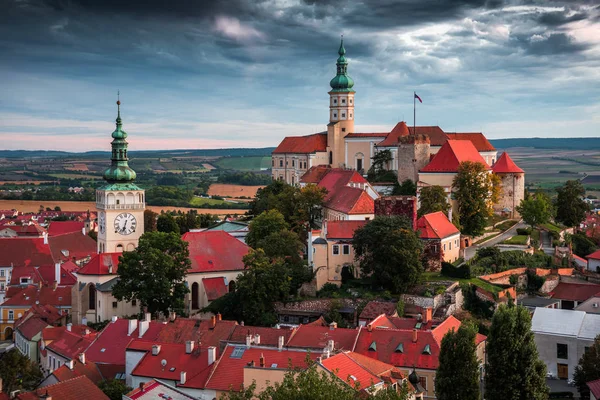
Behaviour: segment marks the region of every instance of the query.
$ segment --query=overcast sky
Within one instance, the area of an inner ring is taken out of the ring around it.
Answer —
[[[342,33],[349,61],[348,74],[355,80],[356,127],[359,132],[388,131],[401,119],[413,125],[413,90],[424,100],[417,107],[417,125],[438,125],[445,131],[482,131],[490,138],[600,136],[600,1],[404,0],[237,0],[229,1],[151,0],[0,0],[0,134],[5,149],[108,150],[116,112],[116,92],[121,91],[122,115],[132,150],[178,148],[255,147],[276,146],[284,136],[309,134],[327,129],[329,80],[334,76],[339,38]]]

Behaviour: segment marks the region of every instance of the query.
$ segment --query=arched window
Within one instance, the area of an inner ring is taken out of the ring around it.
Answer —
[[[122,244],[118,244],[116,247],[116,252],[123,252],[124,248],[123,250],[123,246]]]
[[[197,282],[193,282],[191,290],[192,302],[192,309],[198,309],[199,307],[199,286]]]
[[[230,293],[231,293],[235,292],[236,288],[236,282],[233,280],[229,282],[228,288]]]
[[[89,300],[88,309],[91,310],[95,310],[96,308],[96,289],[94,285],[95,284],[90,284],[89,289]]]
[[[332,151],[330,151],[329,154],[329,164],[332,165],[333,163],[333,158]]]

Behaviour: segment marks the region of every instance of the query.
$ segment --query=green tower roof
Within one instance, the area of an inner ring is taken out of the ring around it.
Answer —
[[[347,73],[347,67],[348,63],[345,54],[346,52],[343,43],[343,39],[342,37],[338,52],[339,56],[336,63],[337,75],[329,82],[333,92],[355,92],[352,88],[354,86],[354,82],[351,77]]]
[[[111,143],[112,150],[111,161],[111,166],[105,170],[103,176],[108,184],[101,189],[108,190],[116,190],[121,188],[131,190],[140,190],[133,182],[136,178],[136,172],[128,166],[128,159],[127,150],[128,144],[126,140],[128,134],[122,128],[122,122],[120,114],[120,100],[117,101],[118,111],[118,115],[116,121],[116,128],[111,135],[113,139]]]

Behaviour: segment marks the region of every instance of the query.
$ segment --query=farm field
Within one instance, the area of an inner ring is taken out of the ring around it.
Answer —
[[[96,210],[95,203],[91,202],[59,201],[38,201],[16,200],[0,200],[0,209],[6,210],[15,209],[22,212],[35,212],[39,210],[40,205],[52,208],[58,206],[64,211],[79,211]],[[222,216],[229,214],[231,215],[244,214],[247,210],[227,209],[207,209],[184,207],[160,206],[147,206],[146,208],[158,213],[162,211],[181,211],[186,212],[190,210],[197,210],[198,213],[212,214]]]
[[[211,184],[208,191],[208,195],[214,196],[214,195],[226,197],[231,197],[235,198],[243,196],[253,198],[256,196],[257,190],[265,186],[248,186],[229,184]]]
[[[56,174],[50,174],[48,175],[59,179],[100,179],[102,178],[98,175],[88,174],[90,175],[79,174],[60,173]]]
[[[271,157],[267,156],[262,157],[256,156],[252,156],[250,157],[226,157],[221,159],[214,163],[220,168],[227,169],[233,169],[241,171],[245,171],[266,169],[271,167]]]

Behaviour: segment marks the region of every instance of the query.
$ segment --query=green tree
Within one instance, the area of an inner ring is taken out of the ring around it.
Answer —
[[[589,238],[585,233],[580,232],[569,236],[568,240],[569,239],[572,245],[573,251],[575,254],[581,257],[585,257],[596,251],[598,247],[594,241]]]
[[[180,229],[174,217],[169,213],[161,213],[158,217],[156,225],[158,232],[167,233],[174,233],[181,234]]]
[[[177,233],[150,232],[143,234],[140,238],[138,247],[132,251],[123,253],[119,259],[120,263],[118,271],[119,281],[113,286],[112,293],[115,298],[120,301],[129,301],[136,299],[140,302],[142,307],[147,307],[147,311],[154,314],[160,312],[166,315],[170,310],[182,312],[184,308],[184,296],[189,291],[185,284],[185,276],[191,265],[189,258],[188,244]]]
[[[492,214],[493,208],[493,204],[497,202],[500,189],[498,175],[491,174],[483,163],[466,161],[460,164],[458,172],[453,181],[453,195],[458,204],[458,210],[460,225],[462,228],[462,233],[473,236],[478,236],[482,234],[485,228],[488,219]]]
[[[393,190],[392,195],[403,195],[416,196],[417,186],[415,182],[414,182],[410,179],[405,179],[400,185],[397,181],[396,183]]]
[[[585,217],[586,212],[590,209],[583,199],[585,196],[585,189],[579,180],[569,180],[561,187],[557,188],[556,209],[556,220],[566,226],[570,227],[577,226]]]
[[[489,400],[547,400],[549,395],[549,389],[546,383],[546,366],[539,358],[531,327],[531,318],[527,309],[521,306],[500,305],[494,315],[487,340],[487,359],[485,397]]]
[[[116,379],[101,381],[98,386],[110,400],[122,400],[123,396],[132,390],[132,388],[126,385],[124,381]]]
[[[448,216],[448,212],[451,206],[447,198],[447,194],[442,186],[436,185],[424,187],[420,190],[419,197],[420,207],[418,211],[418,216],[420,217],[426,214],[441,211]]]
[[[299,227],[304,227],[314,229],[318,227],[317,221],[321,219],[323,201],[327,193],[326,189],[313,184],[309,184],[300,189],[297,195],[296,206],[292,222]]]
[[[442,400],[479,400],[480,396],[479,379],[480,375],[479,370],[479,362],[477,358],[475,341],[477,330],[475,326],[469,323],[463,323],[457,331],[452,330],[443,337],[440,350],[439,361],[435,382],[435,391],[437,399]]]
[[[158,214],[150,209],[146,209],[145,211],[144,209],[144,232],[152,232],[157,231],[157,222]]]
[[[90,230],[87,235],[93,239],[95,241],[97,241],[97,232],[93,230]]]
[[[264,238],[265,238],[271,234],[276,233],[289,229],[289,225],[286,221],[282,213],[275,209],[271,209],[271,210],[263,212],[252,221],[249,226],[249,231],[246,237],[246,243],[253,248],[258,248],[258,243]]]
[[[593,345],[586,349],[578,364],[575,368],[574,377],[575,384],[580,394],[582,400],[590,400],[590,391],[586,384],[586,383],[600,378],[600,334],[595,339]]]
[[[367,179],[371,182],[393,182],[397,181],[397,176],[396,172],[389,169],[389,165],[393,158],[392,154],[390,150],[383,150],[378,152],[371,158],[372,162],[367,174]]]
[[[0,355],[0,376],[3,386],[3,392],[9,393],[15,390],[25,390],[27,391],[35,389],[42,380],[43,376],[38,366],[27,357],[21,354],[19,350],[14,348]]]
[[[549,222],[552,217],[553,211],[551,202],[547,195],[543,192],[539,192],[522,200],[516,209],[526,223],[530,225],[532,229],[539,225]]]
[[[360,264],[362,274],[369,276],[376,287],[382,287],[397,293],[401,293],[409,287],[419,282],[423,268],[421,258],[423,246],[420,240],[412,228],[409,220],[404,217],[392,216],[379,216],[354,232],[353,243],[356,259]]]

